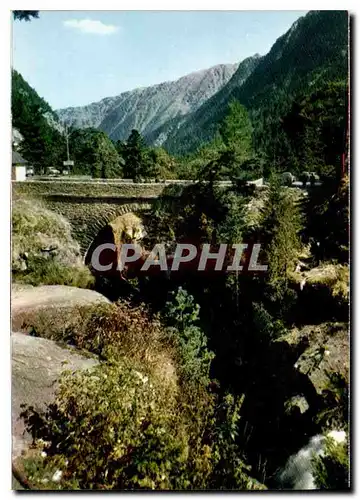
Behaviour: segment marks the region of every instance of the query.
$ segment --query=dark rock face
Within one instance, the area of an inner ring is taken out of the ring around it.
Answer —
[[[12,434],[13,444],[12,449],[13,459],[20,456],[21,452],[27,448],[31,438],[25,431],[23,420],[19,418],[22,404],[30,405],[39,410],[45,408],[46,404],[51,403],[54,399],[58,378],[63,370],[78,370],[89,369],[98,363],[96,359],[88,358],[78,354],[73,350],[59,347],[56,343],[50,340],[34,337],[14,332],[12,336]]]

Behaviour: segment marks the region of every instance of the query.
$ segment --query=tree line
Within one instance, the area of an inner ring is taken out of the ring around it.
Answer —
[[[22,139],[19,145],[19,151],[34,168],[36,174],[46,174],[50,167],[54,167],[60,171],[64,169],[63,161],[67,159],[66,135],[68,136],[70,157],[74,162],[71,173],[78,175],[88,175],[94,178],[127,178],[137,180],[153,178],[157,180],[171,178],[175,176],[175,160],[161,147],[148,147],[137,129],[132,131],[127,141],[121,141],[113,142],[106,133],[94,128],[76,129],[71,128],[67,129],[62,125],[48,103],[37,94],[16,70],[12,71],[12,126],[22,134]]]

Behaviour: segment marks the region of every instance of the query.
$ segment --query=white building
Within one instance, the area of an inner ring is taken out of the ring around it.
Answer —
[[[25,181],[26,179],[27,169],[28,163],[18,152],[13,150],[12,153],[12,173],[11,178],[12,180],[21,181]]]

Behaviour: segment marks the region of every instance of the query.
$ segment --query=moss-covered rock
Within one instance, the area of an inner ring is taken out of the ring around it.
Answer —
[[[47,209],[39,202],[32,200],[18,199],[13,203],[12,216],[12,269],[14,281],[35,285],[44,284],[60,284],[77,286],[85,288],[92,285],[93,279],[89,270],[82,262],[79,245],[72,237],[70,223],[63,217]]]

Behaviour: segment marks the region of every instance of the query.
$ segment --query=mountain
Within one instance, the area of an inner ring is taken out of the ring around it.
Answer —
[[[207,99],[202,106],[199,106],[198,109],[210,109],[215,101],[218,107],[222,105],[226,106],[234,89],[244,84],[244,83],[254,70],[261,59],[260,54],[256,54],[253,56],[249,57],[240,63],[236,71],[226,84],[215,94]],[[169,120],[149,134],[147,136],[148,142],[157,145],[167,144],[168,138],[171,137],[177,136],[177,132],[181,127],[184,124],[185,129],[188,129],[189,124],[191,124],[194,113],[185,115]],[[171,139],[169,141],[171,145]]]
[[[164,147],[172,153],[183,153],[195,150],[201,144],[212,139],[215,134],[231,100],[237,99],[249,110],[253,123],[256,123],[259,135],[265,136],[264,131],[269,124],[278,122],[288,109],[295,97],[328,81],[335,80],[346,80],[348,72],[348,13],[344,11],[312,11],[297,20],[288,31],[275,42],[268,54],[257,60],[255,67],[248,78],[242,79],[242,64],[226,85],[216,94],[185,119],[179,126],[173,130],[164,143]]]
[[[185,76],[175,81],[162,83],[149,87],[137,89],[123,93],[115,97],[109,97],[86,106],[61,109],[56,112],[60,119],[78,128],[95,127],[105,132],[114,140],[123,140],[127,139],[132,129],[138,129],[145,137],[168,121],[177,120],[194,111],[211,97],[228,82],[238,68],[238,64],[220,64],[209,69],[198,71]]]

